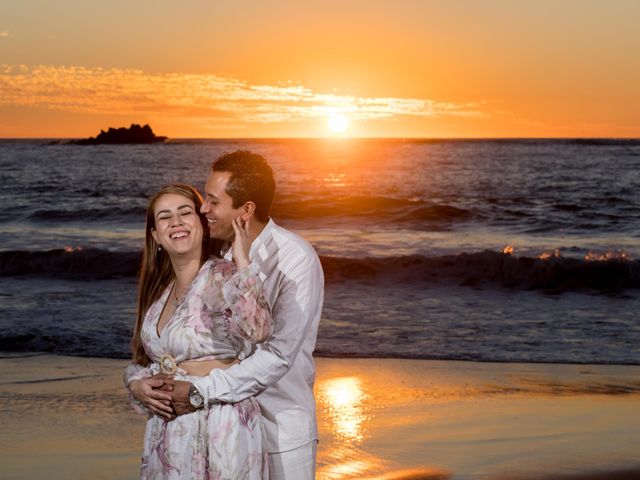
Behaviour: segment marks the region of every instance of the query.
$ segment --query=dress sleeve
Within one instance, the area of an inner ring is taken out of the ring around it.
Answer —
[[[306,255],[300,258],[288,257],[292,267],[286,271],[288,279],[281,284],[278,296],[272,308],[273,324],[271,336],[264,346],[238,364],[225,369],[213,369],[207,377],[195,377],[192,381],[196,387],[205,397],[208,403],[224,402],[235,403],[257,394],[281,379],[289,370],[290,366],[294,363],[303,344],[310,336],[315,339],[321,315],[324,295],[324,277],[321,265],[317,255]]]
[[[272,319],[268,304],[263,293],[263,284],[260,278],[258,266],[254,263],[251,264],[227,277],[222,287],[225,306],[223,313],[229,329],[232,334],[250,341],[258,343],[263,342],[268,338],[271,332]]]
[[[129,388],[130,383],[135,380],[139,380],[152,377],[153,374],[150,369],[137,364],[131,363],[125,369],[123,375],[123,382],[129,393],[129,400],[134,410],[138,413],[146,415],[150,415],[151,413],[144,405],[135,398]]]

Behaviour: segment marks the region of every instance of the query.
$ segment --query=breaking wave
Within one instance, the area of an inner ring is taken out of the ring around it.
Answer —
[[[481,252],[434,256],[415,255],[378,258],[357,258],[322,256],[321,260],[327,282],[364,281],[386,284],[451,283],[464,286],[496,286],[526,290],[548,290],[557,292],[588,289],[613,292],[633,288],[640,288],[640,260],[632,260],[626,257],[607,256],[578,259],[555,256],[540,258],[513,255],[505,253],[486,250]],[[140,252],[115,252],[99,249],[68,248],[43,251],[0,251],[0,276],[42,276],[75,279],[101,279],[137,276],[141,257]]]

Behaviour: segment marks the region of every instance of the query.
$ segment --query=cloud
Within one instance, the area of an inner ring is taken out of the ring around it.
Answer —
[[[211,74],[161,73],[148,73],[140,70],[93,68],[73,66],[29,66],[0,64],[0,106],[13,105],[98,114],[135,114],[159,115],[190,119],[214,118],[230,124],[252,123],[297,122],[338,112],[347,113],[352,120],[367,119],[394,118],[404,116],[433,117],[456,116],[484,116],[481,103],[459,103],[442,102],[431,99],[388,97],[362,97],[315,92],[302,85],[253,85],[239,79]]]

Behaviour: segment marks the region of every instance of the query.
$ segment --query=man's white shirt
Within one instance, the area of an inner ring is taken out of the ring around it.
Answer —
[[[315,363],[312,355],[315,345],[324,296],[324,276],[318,256],[312,246],[301,237],[269,221],[252,244],[249,256],[252,263],[257,264],[264,287],[264,293],[273,317],[273,328],[271,337],[265,343],[259,344],[253,354],[227,370],[215,369],[207,376],[194,378],[192,382],[209,403],[224,402],[235,403],[255,394],[261,408],[266,435],[266,448],[270,453],[291,450],[318,438],[315,401],[313,391],[315,376]],[[224,258],[230,259],[231,254],[229,250]]]

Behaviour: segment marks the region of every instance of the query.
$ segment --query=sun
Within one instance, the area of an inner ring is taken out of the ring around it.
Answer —
[[[346,131],[349,126],[349,122],[347,118],[344,114],[338,113],[334,113],[329,116],[327,120],[327,125],[330,131],[334,133],[342,133]]]

